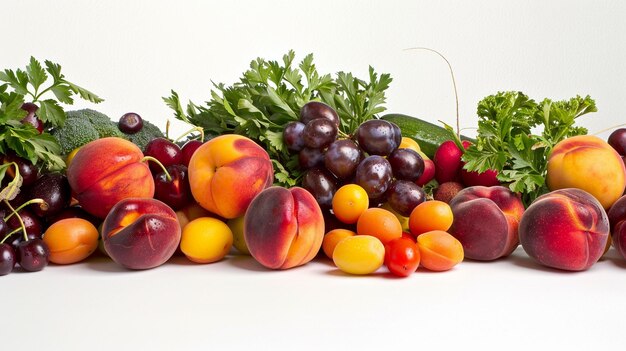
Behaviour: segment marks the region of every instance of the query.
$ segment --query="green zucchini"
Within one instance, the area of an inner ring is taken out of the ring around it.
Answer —
[[[418,142],[422,151],[430,158],[432,159],[438,147],[444,142],[451,139],[450,132],[446,131],[443,127],[421,119],[403,114],[388,114],[381,117],[381,119],[394,123],[400,127],[403,137],[408,137],[413,139]],[[475,142],[474,139],[461,135],[461,139]]]

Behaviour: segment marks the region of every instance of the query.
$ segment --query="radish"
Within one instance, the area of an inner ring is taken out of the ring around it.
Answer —
[[[454,141],[448,140],[441,144],[435,154],[433,159],[435,166],[436,173],[435,174],[435,179],[441,184],[447,182],[460,180],[460,174],[463,164],[461,160],[463,153]],[[464,148],[469,147],[470,142],[464,140],[462,144]]]
[[[435,165],[433,161],[429,159],[424,159],[424,170],[421,176],[416,180],[416,184],[420,186],[423,186],[429,182],[434,178],[435,174]]]

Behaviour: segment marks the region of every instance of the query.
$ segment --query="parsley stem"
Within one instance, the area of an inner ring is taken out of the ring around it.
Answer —
[[[452,67],[450,63],[446,57],[438,51],[430,48],[424,47],[413,47],[411,48],[404,49],[404,51],[417,50],[424,50],[432,52],[436,54],[442,58],[447,64],[451,75],[454,92],[455,96],[456,110],[456,128],[457,134],[460,138],[460,127],[459,108],[459,104],[457,88],[455,77]]]

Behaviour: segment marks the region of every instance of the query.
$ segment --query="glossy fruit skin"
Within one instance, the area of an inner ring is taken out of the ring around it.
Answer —
[[[227,224],[231,231],[232,232],[233,240],[232,246],[236,248],[239,252],[245,255],[250,255],[250,252],[245,241],[244,234],[245,215],[240,217],[228,220],[226,224]]]
[[[118,127],[121,132],[128,134],[134,134],[140,131],[143,127],[143,119],[137,113],[129,112],[121,116],[118,123]]]
[[[394,210],[404,217],[408,217],[416,206],[422,203],[426,200],[426,195],[423,189],[413,182],[405,180],[394,180],[392,183],[386,193],[386,197],[387,201]]]
[[[42,121],[36,116],[36,111],[38,110],[38,106],[33,103],[28,102],[21,105],[21,109],[26,111],[29,113],[20,121],[24,124],[28,124],[32,125],[36,129],[37,129],[40,134],[43,132],[44,125]]]
[[[128,198],[120,201],[112,208],[102,224],[102,237],[107,254],[117,263],[129,269],[148,269],[156,267],[166,262],[175,252],[180,242],[181,234],[181,229],[175,212],[164,203],[158,200],[150,198]]]
[[[43,224],[40,218],[30,211],[25,208],[18,212],[24,224],[27,234],[37,237],[41,237],[43,232]],[[20,227],[20,223],[16,215],[12,215],[7,221],[8,226],[11,231],[15,229]],[[11,235],[18,239],[23,237],[22,232]]]
[[[336,246],[333,252],[333,261],[340,270],[346,273],[357,275],[365,275],[373,273],[381,267],[384,262],[385,252],[385,248],[378,238],[367,235],[356,235],[341,240]]]
[[[620,128],[613,131],[610,135],[608,139],[608,144],[612,146],[618,154],[622,156],[626,156],[626,128]]]
[[[424,161],[420,155],[414,150],[404,148],[402,149],[398,149],[392,152],[387,159],[391,165],[395,179],[406,180],[414,182],[419,179],[424,171]]]
[[[402,226],[399,220],[394,214],[387,210],[380,208],[373,207],[368,209],[362,213],[357,222],[357,233],[360,235],[368,235],[376,237],[384,244],[386,244],[392,240],[402,236]]]
[[[99,218],[104,219],[114,205],[126,198],[141,197],[152,198],[154,194],[154,180],[148,166],[142,160],[144,156],[140,149],[133,143],[124,139],[115,137],[108,137],[95,140],[81,147],[67,169],[67,175],[74,197],[78,200],[81,207],[89,213]]]
[[[451,181],[458,181],[460,177],[460,173],[462,166],[461,158],[463,153],[453,140],[448,140],[440,145],[435,154],[433,160],[435,167],[435,178],[440,184]],[[466,141],[462,141],[465,148],[469,147],[470,143]]]
[[[320,167],[324,166],[324,154],[323,150],[305,147],[299,152],[298,156],[299,164],[300,168],[305,170],[316,167]]]
[[[363,188],[356,184],[347,184],[338,189],[332,199],[332,206],[335,217],[345,224],[352,224],[356,223],[363,212],[369,208],[369,200],[367,192]]]
[[[356,183],[365,189],[371,199],[377,199],[381,198],[388,188],[391,182],[393,175],[391,166],[387,159],[377,155],[373,155],[364,159],[357,168],[356,175]]]
[[[337,138],[338,130],[337,126],[331,121],[323,118],[319,118],[311,121],[306,124],[303,130],[302,135],[303,140],[306,147],[317,149],[322,149],[328,147]]]
[[[323,118],[333,122],[338,128],[339,124],[339,118],[337,112],[331,107],[321,102],[315,101],[310,101],[303,106],[300,111],[300,122],[306,124],[314,119]]]
[[[88,221],[97,227],[101,224],[101,220],[90,214],[85,211],[85,210],[78,206],[74,206],[66,208],[56,215],[50,218],[48,218],[47,223],[52,224],[59,221],[63,219],[74,218],[80,218]]]
[[[436,200],[427,201],[417,206],[411,213],[409,217],[409,227],[412,235],[418,236],[426,232],[438,230],[441,231],[447,231],[451,226],[453,222],[453,213],[451,208],[447,203]]]
[[[223,222],[217,219],[208,217],[203,217],[191,221],[183,230],[180,245],[181,250],[189,260],[198,263],[211,263],[221,260],[229,251],[233,243],[233,234],[229,227]]]
[[[29,161],[16,155],[15,153],[11,152],[7,152],[7,154],[3,156],[2,161],[4,164],[14,162],[18,165],[19,172],[22,178],[22,186],[26,187],[31,185],[37,180],[39,176],[39,172],[38,168]],[[12,179],[15,175],[15,171],[13,167],[7,168],[7,173]]]
[[[333,198],[337,190],[337,179],[328,171],[322,168],[311,168],[303,175],[302,182],[302,187],[311,193],[322,209],[331,209]]]
[[[18,244],[17,249],[18,262],[23,269],[30,272],[40,271],[48,265],[50,252],[46,243],[42,239],[37,238],[26,241],[23,241]]]
[[[387,156],[400,146],[402,136],[398,133],[399,129],[396,124],[382,120],[374,119],[363,122],[358,128],[355,134],[360,147],[366,152],[371,155]]]
[[[188,176],[188,170],[186,166],[178,164],[165,167],[172,179],[168,180],[165,172],[161,171],[155,175],[155,198],[162,201],[176,211],[186,206],[192,199]]]
[[[424,170],[421,176],[416,180],[416,184],[420,186],[424,186],[425,185],[433,179],[434,179],[436,171],[435,169],[435,165],[433,161],[429,159],[425,159],[424,162]]]
[[[145,156],[151,156],[155,158],[159,161],[166,167],[177,164],[181,164],[183,161],[182,156],[182,152],[179,146],[167,139],[163,138],[155,138],[146,145],[144,153]],[[149,162],[150,169],[154,175],[155,174],[161,171],[161,167],[154,162]]]
[[[284,126],[283,133],[283,138],[288,150],[295,152],[301,151],[304,147],[303,132],[305,127],[304,123],[297,121],[293,121]]]
[[[391,273],[400,277],[406,277],[415,272],[419,265],[420,261],[420,254],[418,246],[412,239],[408,239],[402,236],[401,238],[395,239],[388,243],[385,247],[385,264]]]
[[[0,276],[8,274],[12,271],[14,267],[17,262],[17,257],[15,251],[11,245],[3,242],[0,246]]]
[[[320,250],[324,236],[325,226],[322,212],[314,197],[305,189],[298,187],[294,187],[287,189],[277,186],[273,186],[264,190],[254,198],[245,214],[244,223],[244,238],[251,255],[261,264],[267,268],[274,269],[287,269],[306,264],[314,258]]]
[[[90,256],[97,248],[99,235],[97,228],[89,221],[79,218],[67,218],[54,223],[47,229],[43,237],[43,241],[47,244],[50,252],[49,261],[58,264],[72,264],[83,260]]]
[[[31,210],[40,217],[51,217],[58,214],[70,205],[71,197],[71,189],[67,177],[60,173],[47,173],[40,177],[29,189],[29,197],[33,199],[38,198],[45,201],[47,205],[35,204],[30,205]]]
[[[444,231],[435,230],[424,233],[417,237],[417,242],[420,252],[420,264],[425,268],[432,271],[444,271],[449,270],[464,260],[464,250],[461,242],[448,233]]]
[[[338,228],[340,229],[334,229],[326,233],[323,240],[322,245],[322,249],[324,253],[329,259],[333,260],[333,253],[336,246],[339,242],[348,237],[351,237],[357,235],[354,231]]]
[[[204,143],[199,140],[189,140],[183,145],[181,149],[182,155],[182,164],[188,168],[189,164],[191,158],[195,152],[195,151]]]
[[[357,168],[363,157],[361,150],[355,142],[349,139],[335,140],[327,149],[324,156],[324,166],[339,179],[346,179],[354,176]]]

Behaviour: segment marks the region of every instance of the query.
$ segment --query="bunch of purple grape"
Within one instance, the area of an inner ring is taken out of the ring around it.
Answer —
[[[379,205],[387,201],[395,211],[407,217],[414,207],[425,200],[425,193],[415,182],[421,175],[424,170],[424,161],[416,151],[405,148],[399,148],[402,139],[401,130],[396,124],[384,120],[376,119],[365,121],[348,135],[339,131],[340,119],[336,111],[324,103],[313,101],[304,105],[300,112],[300,120],[288,123],[283,133],[285,143],[290,151],[298,154],[299,165],[305,171],[301,184],[314,196],[321,207],[326,210],[331,207],[333,197],[337,189],[343,185],[352,183],[360,185],[368,194],[371,205]]]

